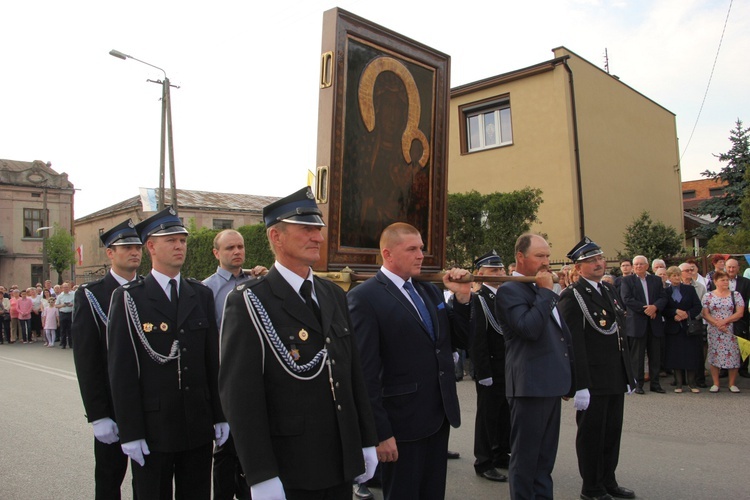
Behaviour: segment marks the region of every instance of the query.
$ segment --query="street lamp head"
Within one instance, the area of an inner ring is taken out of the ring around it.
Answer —
[[[111,55],[115,57],[119,58],[123,60],[126,60],[129,56],[117,50],[113,49],[108,53]]]

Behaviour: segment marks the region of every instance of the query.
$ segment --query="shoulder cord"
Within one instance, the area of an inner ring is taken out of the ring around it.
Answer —
[[[128,291],[124,292],[127,315],[130,320],[128,324],[130,328],[131,323],[136,330],[139,339],[144,349],[151,359],[160,364],[164,364],[175,359],[179,361],[180,357],[178,340],[174,340],[171,347],[169,355],[163,355],[155,351],[151,346],[146,337],[139,319],[138,311],[134,301]],[[132,339],[132,330],[131,337]]]
[[[492,327],[495,331],[501,335],[504,335],[502,330],[500,326],[489,309],[489,308],[483,296],[478,295],[478,297],[485,315],[486,320]]]
[[[98,316],[104,325],[106,325],[108,319],[107,314],[105,314],[100,304],[92,292],[88,288],[84,289],[85,295],[89,302],[94,317]],[[101,329],[98,322],[96,322],[98,328],[101,334]]]
[[[573,292],[576,299],[580,306],[586,321],[593,328],[600,333],[607,335],[611,335],[615,333],[618,328],[617,319],[613,318],[613,323],[609,329],[605,330],[598,325],[594,320],[590,312],[581,295],[576,288],[573,288]]]
[[[286,347],[280,339],[264,307],[258,298],[250,289],[246,289],[244,296],[247,309],[262,346],[264,346],[263,337],[272,348],[271,350],[280,364],[289,375],[300,380],[311,380],[318,376],[327,364],[330,378],[331,374],[330,362],[327,358],[328,353],[326,348],[322,348],[311,361],[303,365],[298,365],[294,360]],[[314,374],[307,376],[297,375],[311,370],[318,367]],[[263,365],[263,373],[265,370],[265,349],[263,349],[262,361]]]

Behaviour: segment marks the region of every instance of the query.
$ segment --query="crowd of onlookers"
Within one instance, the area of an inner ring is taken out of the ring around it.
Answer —
[[[644,366],[641,375],[644,381],[650,381],[652,392],[664,392],[657,380],[659,373],[674,375],[672,383],[675,392],[682,393],[684,383],[690,392],[697,393],[703,388],[710,387],[709,392],[719,392],[720,378],[728,376],[728,389],[735,393],[740,391],[736,384],[737,376],[748,377],[747,362],[742,361],[737,337],[748,339],[749,316],[747,307],[750,291],[750,267],[741,277],[739,260],[716,253],[711,259],[712,269],[704,276],[700,274],[695,260],[688,259],[678,265],[668,266],[663,259],[653,259],[650,264],[644,255],[620,261],[620,277],[606,274],[603,279],[614,285],[620,293],[626,313],[632,316],[634,311],[627,311],[634,299],[634,288],[622,285],[628,276],[640,276],[645,291],[647,287],[645,275],[652,275],[661,279],[662,291],[656,295],[650,294],[647,304],[654,304],[656,308],[655,318],[663,328],[649,328],[646,341],[648,349],[647,362],[636,363],[637,353],[631,343],[631,352],[636,370]],[[574,266],[564,266],[559,273],[561,290],[578,279]],[[627,322],[629,339],[640,336]],[[711,378],[709,386],[706,381],[706,365]],[[636,389],[636,393],[643,393],[642,387]],[[648,360],[650,356],[659,360]]]
[[[68,282],[53,286],[48,279],[43,287],[41,283],[27,288],[19,288],[18,284],[7,287],[0,285],[0,344],[4,344],[44,342],[45,347],[54,347],[57,342],[62,348],[73,347],[70,325],[72,319],[74,288]]]

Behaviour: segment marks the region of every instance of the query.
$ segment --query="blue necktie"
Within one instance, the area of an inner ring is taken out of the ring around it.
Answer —
[[[435,338],[432,321],[429,313],[422,299],[416,291],[411,282],[404,282],[403,288],[407,291],[419,313],[433,341]]]

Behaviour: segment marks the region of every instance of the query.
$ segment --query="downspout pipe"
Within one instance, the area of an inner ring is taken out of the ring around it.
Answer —
[[[579,145],[579,139],[577,121],[577,111],[576,107],[574,83],[573,73],[567,61],[568,57],[563,60],[563,64],[569,76],[569,86],[571,103],[574,140],[575,166],[575,170],[578,195],[579,232],[576,239],[582,239],[585,235],[585,224],[583,198],[581,175],[581,169]]]

